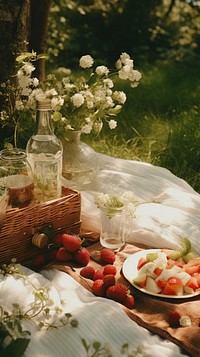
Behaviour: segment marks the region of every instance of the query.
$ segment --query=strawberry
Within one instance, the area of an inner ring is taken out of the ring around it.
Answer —
[[[55,244],[60,245],[62,245],[62,239],[63,233],[60,233],[55,235],[54,240]]]
[[[57,250],[56,255],[56,259],[59,261],[66,262],[64,261],[68,262],[66,261],[72,261],[73,259],[73,255],[69,252],[63,247],[61,247]]]
[[[58,248],[54,248],[50,250],[49,255],[49,261],[55,260],[56,258],[56,256]]]
[[[83,266],[85,266],[89,263],[90,259],[90,255],[89,251],[86,248],[82,247],[77,251],[75,252],[74,256],[74,260],[79,264]]]
[[[93,279],[93,277],[95,273],[95,269],[92,267],[90,266],[87,266],[83,267],[80,271],[80,275],[86,278],[94,280]]]
[[[43,254],[38,254],[32,261],[31,263],[32,267],[36,267],[37,268],[44,266],[46,263],[46,256]]]
[[[178,311],[174,310],[170,312],[168,317],[169,325],[172,327],[179,327],[180,325],[180,319],[181,315]]]
[[[110,286],[116,285],[115,284],[115,276],[113,275],[105,275],[103,278],[104,288],[106,289]]]
[[[126,300],[126,298],[128,291],[128,287],[123,284],[118,284],[108,287],[107,291],[106,292],[106,296],[111,299],[121,303],[124,304]]]
[[[111,250],[107,248],[103,248],[101,251],[101,261],[104,263],[109,264],[113,264],[115,260],[115,253]]]
[[[98,269],[100,270],[96,270],[94,275],[93,278],[94,281],[98,279],[103,279],[104,276],[103,271],[102,269]]]
[[[110,265],[112,264],[108,264],[104,267],[103,272],[103,274],[106,275],[111,275],[109,274],[113,275],[116,275],[117,271],[117,270],[116,266]]]
[[[132,309],[134,306],[135,300],[133,296],[134,295],[130,295],[130,294],[126,296],[125,303],[124,304],[127,308]]]
[[[95,280],[92,287],[92,291],[96,296],[100,296],[101,297],[105,296],[105,292],[104,283],[102,279],[98,279],[96,280]]]
[[[81,245],[81,241],[80,238],[77,237],[72,235],[64,234],[62,236],[62,243],[64,247],[68,252],[72,253],[77,252]]]

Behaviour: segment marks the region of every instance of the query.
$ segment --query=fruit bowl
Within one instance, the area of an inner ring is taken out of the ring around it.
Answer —
[[[149,290],[135,283],[136,279],[138,276],[138,262],[139,262],[141,258],[145,258],[147,254],[154,254],[162,251],[159,249],[148,249],[146,250],[138,251],[127,258],[124,263],[122,269],[124,277],[137,289],[142,292],[146,294],[162,298],[179,299],[191,298],[200,294],[200,289],[198,289],[192,293],[189,294],[185,293],[182,295],[174,295],[159,293],[154,289]]]

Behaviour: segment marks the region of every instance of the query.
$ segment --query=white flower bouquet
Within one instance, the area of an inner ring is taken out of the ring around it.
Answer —
[[[126,94],[122,91],[115,89],[114,79],[117,83],[121,80],[130,82],[131,87],[137,87],[141,78],[141,73],[134,69],[133,61],[127,53],[122,53],[116,63],[116,70],[110,71],[105,65],[100,65],[93,69],[94,63],[93,58],[89,55],[82,56],[79,61],[79,65],[81,69],[78,73],[72,74],[71,70],[64,68],[60,68],[53,74],[49,74],[44,82],[40,82],[33,74],[35,67],[33,63],[43,56],[33,53],[23,53],[16,58],[18,66],[14,84],[9,79],[9,83],[1,85],[0,95],[3,94],[5,99],[4,106],[0,113],[0,118],[1,124],[14,126],[16,130],[20,124],[20,118],[35,112],[36,104],[36,100],[51,99],[51,103],[53,112],[53,121],[56,133],[60,138],[65,137],[68,130],[80,131],[88,134],[92,131],[99,133],[105,120],[111,129],[115,129],[118,122],[114,119],[121,110],[126,100]],[[15,146],[16,144],[16,132],[15,133]]]
[[[94,202],[98,208],[99,208],[105,211],[110,217],[121,210],[123,210],[127,217],[131,219],[131,218],[135,218],[135,216],[136,206],[140,203],[136,197],[133,192],[125,192],[116,194],[106,193],[100,193],[95,195],[94,198]]]

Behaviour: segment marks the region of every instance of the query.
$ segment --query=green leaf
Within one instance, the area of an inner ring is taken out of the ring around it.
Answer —
[[[57,122],[61,120],[62,116],[63,115],[59,112],[55,111],[53,114],[53,121]]]
[[[18,340],[13,340],[3,352],[3,355],[1,352],[1,357],[20,357],[23,355],[27,348],[30,341],[30,339],[16,339]]]

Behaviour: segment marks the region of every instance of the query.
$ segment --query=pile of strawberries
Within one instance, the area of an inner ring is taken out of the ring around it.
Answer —
[[[86,266],[89,262],[90,260],[90,256],[89,252],[86,248],[82,246],[82,241],[79,237],[63,233],[64,234],[57,235],[55,238],[55,243],[62,245],[58,249],[55,256],[58,261],[66,262],[70,261],[74,261],[82,266]]]
[[[86,248],[82,246],[82,241],[79,237],[71,235],[64,233],[60,234],[57,234],[54,238],[52,245],[52,249],[48,250],[50,252],[38,254],[31,262],[32,267],[38,268],[42,266],[55,259],[60,262],[76,262],[82,266],[86,266],[90,260],[90,256],[89,252]]]
[[[94,267],[87,265],[90,261],[90,254],[86,247],[82,246],[83,241],[79,237],[64,233],[58,234],[54,237],[53,247],[48,254],[38,254],[32,262],[32,267],[40,268],[49,262],[55,259],[60,262],[74,262],[83,267],[80,272],[80,275],[85,278],[93,280],[92,291],[96,296],[109,298],[123,304],[130,309],[134,307],[134,298],[125,284],[120,283],[116,283],[116,278],[117,268],[113,264],[115,261],[115,253],[109,249],[105,248],[101,250],[99,259],[103,266],[103,268],[95,271]]]
[[[96,270],[91,266],[87,266],[81,269],[80,275],[86,278],[93,280],[92,291],[96,296],[109,298],[122,304],[131,309],[134,307],[134,297],[130,293],[128,287],[124,284],[120,283],[116,283],[116,279],[115,276],[117,272],[117,268],[111,264],[106,264],[102,269]],[[102,251],[104,254],[104,249]],[[106,249],[106,250],[108,254],[108,250]]]
[[[134,307],[134,296],[130,294],[130,291],[126,285],[122,283],[116,283],[116,279],[115,276],[117,272],[117,268],[113,264],[115,260],[115,256],[114,252],[106,248],[103,248],[100,253],[100,259],[102,263],[106,264],[103,268],[96,270],[91,266],[87,266],[82,268],[80,272],[80,275],[85,278],[90,279],[93,281],[92,287],[92,291],[96,296],[109,298],[122,304],[131,309]]]

